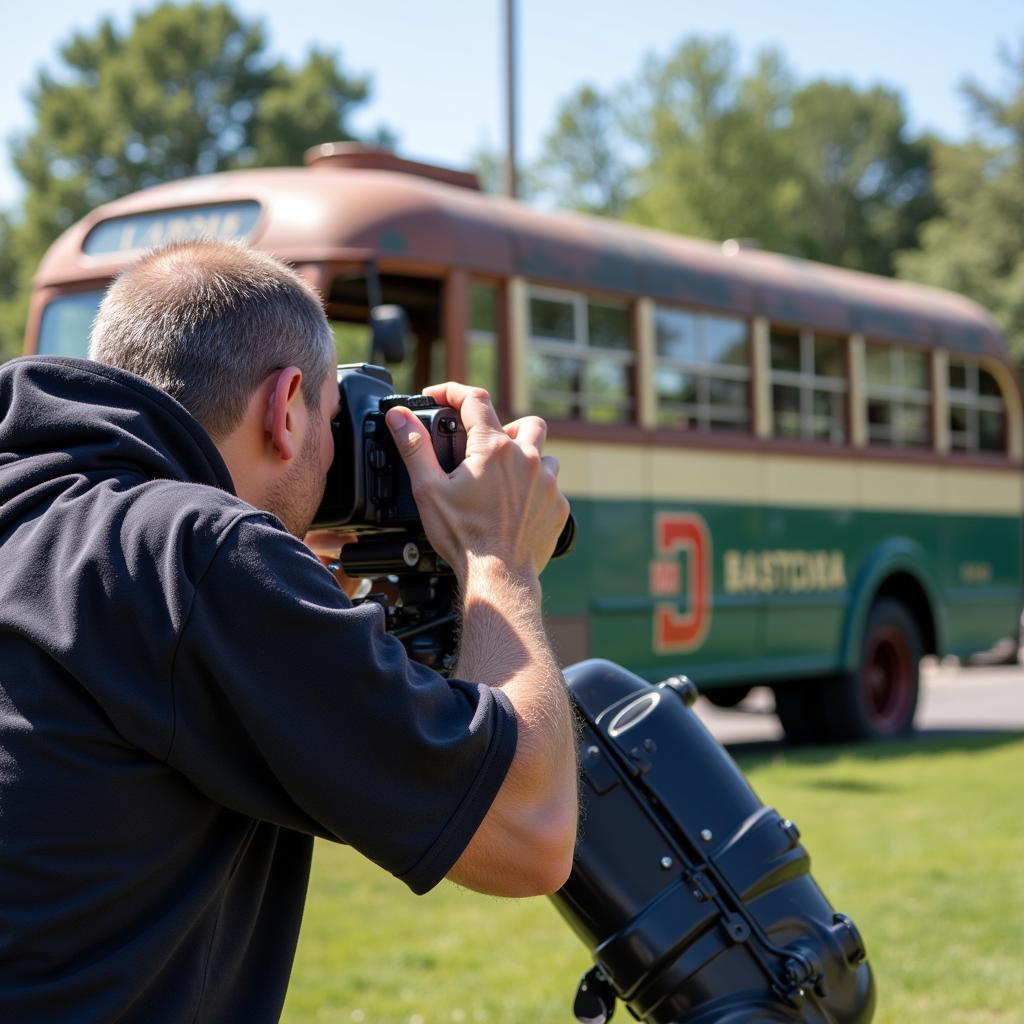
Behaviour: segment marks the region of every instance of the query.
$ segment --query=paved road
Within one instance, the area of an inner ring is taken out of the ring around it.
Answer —
[[[976,731],[1024,731],[1024,666],[1005,666],[985,668],[925,664],[922,674],[922,694],[917,716],[918,730],[924,733]],[[698,714],[720,741],[728,744],[761,743],[782,740],[782,730],[772,711],[773,701],[771,691],[759,687],[735,710],[717,709],[702,697],[695,706]]]

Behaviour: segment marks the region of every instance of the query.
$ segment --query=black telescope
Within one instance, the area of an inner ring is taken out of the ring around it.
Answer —
[[[569,667],[565,674],[581,728],[582,809],[580,831],[570,880],[551,899],[593,956],[594,966],[582,979],[573,1009],[581,1024],[604,1024],[620,999],[636,1019],[652,1024],[868,1024],[874,1013],[875,987],[860,934],[850,918],[835,912],[810,875],[810,862],[795,825],[761,803],[733,761],[690,709],[698,691],[690,681],[678,676],[655,687],[611,662],[592,660]]]

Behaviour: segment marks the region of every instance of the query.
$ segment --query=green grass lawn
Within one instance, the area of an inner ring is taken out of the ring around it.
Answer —
[[[1000,734],[867,747],[789,752],[740,760],[761,799],[798,823],[812,856],[814,875],[835,907],[854,918],[865,937],[879,987],[878,1024],[1024,1024],[1024,734]],[[427,897],[416,897],[347,849],[319,843],[303,930],[284,1016],[285,1024],[332,1022],[375,1024],[557,1024],[572,1024],[571,1004],[579,974],[590,964],[586,952],[546,900],[506,901],[475,895],[445,883]],[[631,1019],[621,1007],[615,1018]]]

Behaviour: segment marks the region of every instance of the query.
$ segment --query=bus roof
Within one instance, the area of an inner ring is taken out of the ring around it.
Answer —
[[[153,187],[100,207],[63,234],[46,254],[35,279],[39,288],[108,278],[138,254],[136,250],[89,254],[83,248],[92,229],[110,219],[255,201],[261,209],[248,238],[252,245],[295,263],[330,263],[377,256],[383,263],[443,271],[452,266],[495,276],[520,275],[542,285],[632,297],[644,294],[657,301],[768,318],[772,323],[810,326],[820,331],[947,347],[1007,358],[1006,347],[990,316],[977,304],[949,292],[739,246],[725,246],[592,216],[539,210],[518,201],[486,194],[466,186],[470,177],[453,173],[425,177],[409,171],[419,166],[395,159],[393,170],[326,158],[307,168],[246,170],[202,176]]]

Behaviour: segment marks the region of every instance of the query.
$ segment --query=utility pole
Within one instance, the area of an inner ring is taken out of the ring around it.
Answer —
[[[515,199],[518,191],[516,141],[517,132],[516,121],[516,44],[515,36],[516,22],[515,0],[504,0],[505,72],[506,142],[503,181],[505,195]]]

